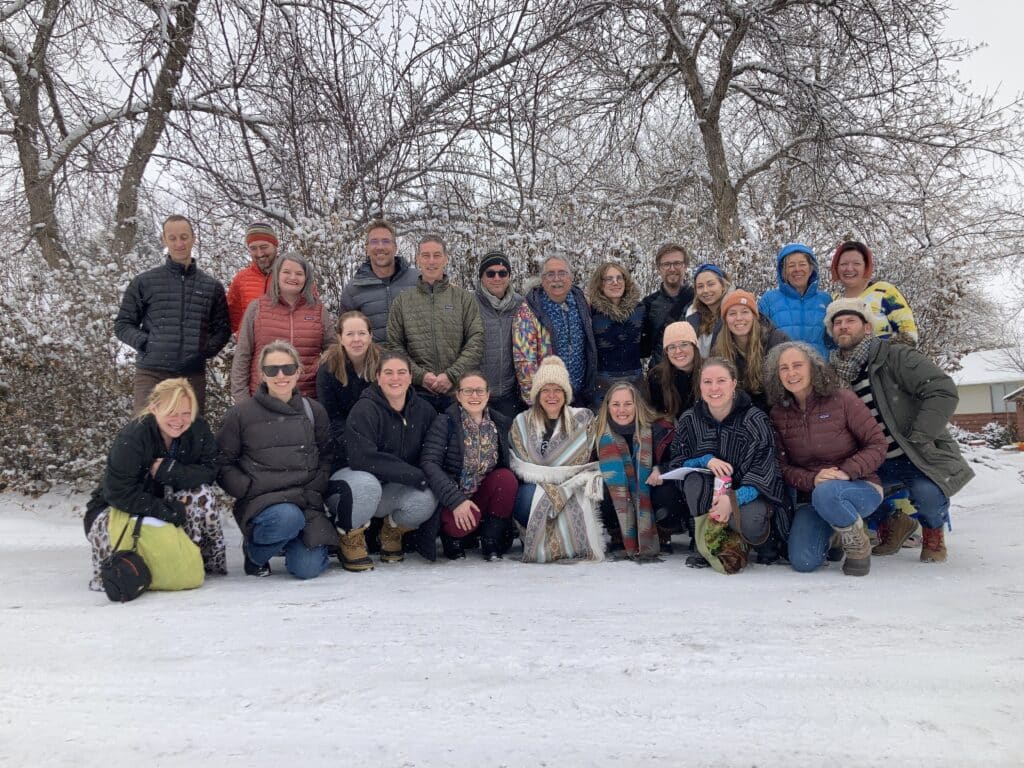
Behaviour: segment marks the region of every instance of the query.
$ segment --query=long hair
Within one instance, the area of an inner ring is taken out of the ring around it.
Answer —
[[[683,411],[684,400],[681,393],[677,392],[674,381],[675,369],[666,353],[651,371],[660,386],[665,408],[665,415],[675,421]],[[703,360],[699,348],[691,343],[694,351],[694,360],[691,375],[691,397],[693,401],[699,398],[699,378]]]
[[[137,418],[141,419],[150,414],[157,415],[165,415],[173,413],[178,407],[183,399],[188,401],[191,407],[192,416],[190,424],[194,422],[199,413],[197,397],[187,378],[182,377],[163,380],[157,384],[150,393],[145,404]]]
[[[596,433],[599,437],[604,434],[608,428],[609,422],[612,420],[609,413],[609,404],[614,393],[620,390],[629,390],[633,397],[635,410],[634,426],[638,430],[649,426],[660,417],[648,404],[637,387],[631,381],[620,381],[612,384],[607,391],[598,413],[596,425]]]
[[[741,387],[750,394],[761,393],[764,388],[764,359],[765,355],[760,317],[755,313],[750,333],[747,339],[746,349],[740,347],[724,319],[713,353],[732,362],[742,374],[738,381]]]
[[[295,254],[278,256],[272,267],[270,285],[268,291],[269,296],[275,304],[280,298],[279,278],[284,262],[289,261],[296,263],[303,268],[305,276],[305,282],[301,295],[307,305],[311,307],[320,303],[314,292],[315,276],[312,265],[304,258]]]
[[[531,431],[537,434],[543,434],[547,418],[547,416],[540,401],[539,392],[527,412],[527,422]],[[563,389],[563,394],[566,395],[560,411],[556,419],[561,426],[563,434],[568,434],[571,424],[569,416],[569,402],[567,394]]]
[[[589,280],[587,297],[591,306],[606,304],[610,304],[612,300],[607,298],[603,291],[603,280],[608,270],[613,268],[619,271],[624,277],[624,290],[621,302],[629,307],[631,312],[639,302],[639,289],[627,268],[620,263],[612,260],[608,260],[600,264]]]
[[[722,300],[732,286],[731,282],[727,278],[723,278],[713,272],[706,271],[699,274],[711,274],[720,282],[723,288],[722,298],[719,299],[718,305],[714,308],[709,307],[695,295],[694,302],[699,319],[698,336],[707,335],[713,331],[720,317],[719,309]],[[696,276],[694,282],[694,287],[696,283]]]
[[[772,348],[767,355],[764,366],[764,376],[765,392],[770,405],[780,404],[787,408],[795,403],[795,399],[789,391],[785,389],[778,372],[779,361],[783,353],[790,350],[799,350],[807,358],[811,372],[811,389],[818,397],[829,397],[835,394],[842,386],[837,374],[813,347],[803,341],[787,341]]]
[[[372,326],[367,316],[359,310],[353,310],[344,313],[338,317],[335,330],[337,335],[341,336],[345,321],[351,319],[359,319],[366,324],[371,340],[364,359],[364,368],[361,376],[365,381],[372,382],[376,380],[381,360],[381,347],[376,343],[372,341]],[[347,367],[348,357],[339,340],[329,346],[322,354],[320,362],[343,386],[347,386],[348,380]]]

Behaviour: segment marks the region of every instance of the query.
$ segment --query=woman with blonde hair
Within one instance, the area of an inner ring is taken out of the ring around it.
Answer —
[[[601,517],[614,542],[620,540],[628,558],[641,561],[658,559],[663,543],[670,543],[671,526],[679,524],[684,507],[678,483],[662,481],[661,473],[669,470],[674,430],[671,422],[658,416],[644,401],[638,389],[631,382],[616,382],[610,387],[597,417],[597,455],[604,482],[604,498],[601,504]]]
[[[629,380],[639,385],[643,380],[641,356],[641,338],[648,308],[642,303],[639,289],[628,270],[618,262],[606,261],[599,266],[591,278],[589,285],[588,299],[591,308],[592,322],[597,351],[596,389],[593,404],[599,406],[609,385],[615,380]]]
[[[511,469],[521,481],[512,515],[520,527],[524,548],[523,561],[543,563],[563,559],[601,561],[604,557],[604,542],[595,507],[601,498],[601,477],[598,464],[591,461],[594,439],[595,420],[591,410],[569,406],[573,393],[568,371],[560,357],[552,355],[543,359],[533,376],[531,388],[531,407],[516,417],[511,430]]]
[[[769,350],[779,344],[789,340],[788,336],[760,314],[755,297],[745,290],[736,290],[723,299],[720,310],[724,323],[713,339],[713,352],[717,356],[728,360],[736,366],[739,385],[753,400],[754,405],[767,412],[768,405],[764,390],[764,360]]]
[[[172,378],[155,385],[140,415],[131,421],[116,435],[108,454],[105,476],[89,501],[84,521],[87,537],[92,547],[93,575],[89,589],[100,590],[99,564],[112,553],[111,542],[121,540],[120,550],[132,546],[131,537],[123,534],[141,518],[138,551],[152,571],[152,589],[165,590],[194,588],[202,585],[205,573],[226,574],[225,548],[219,508],[211,487],[217,476],[217,446],[212,432],[199,413],[196,395],[186,378]]]

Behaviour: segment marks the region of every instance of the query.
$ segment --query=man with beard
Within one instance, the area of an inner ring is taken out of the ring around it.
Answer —
[[[947,557],[943,528],[948,519],[949,498],[963,487],[974,475],[947,430],[947,424],[958,403],[957,389],[951,378],[922,353],[904,344],[874,337],[871,310],[861,298],[844,299],[833,301],[826,310],[825,326],[838,348],[831,353],[830,362],[839,375],[866,404],[884,431],[888,444],[887,458],[877,472],[884,486],[903,484],[922,524],[923,540],[920,558],[922,562],[944,562]],[[914,520],[899,512],[879,525],[880,544],[873,549],[873,554],[894,554],[915,528]]]
[[[251,263],[236,274],[229,287],[227,295],[231,332],[237,335],[245,311],[251,301],[262,296],[267,291],[270,272],[278,251],[278,239],[272,227],[268,223],[256,222],[248,228],[244,239],[246,248],[251,258]]]
[[[685,319],[694,298],[693,288],[684,282],[687,277],[688,257],[683,246],[676,243],[666,243],[657,250],[655,261],[657,270],[661,278],[661,284],[658,289],[644,298],[642,302],[646,308],[645,318],[641,340],[641,356],[650,356],[650,367],[654,366],[662,359],[662,337],[665,327],[670,323]]]

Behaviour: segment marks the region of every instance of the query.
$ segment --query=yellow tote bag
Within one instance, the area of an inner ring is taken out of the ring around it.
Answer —
[[[138,551],[153,575],[150,590],[174,591],[197,588],[204,583],[204,568],[199,548],[188,536],[183,529],[169,523],[159,524],[149,524],[155,518],[147,518],[141,528]],[[111,542],[116,542],[126,527],[134,527],[135,519],[120,510],[109,508],[108,529]],[[130,549],[132,545],[132,530],[128,530],[122,540],[119,549]]]

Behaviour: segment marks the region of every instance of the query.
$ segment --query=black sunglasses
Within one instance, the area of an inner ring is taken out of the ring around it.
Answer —
[[[287,376],[294,375],[298,369],[298,364],[294,363],[288,363],[290,364],[276,365],[262,365],[262,373],[269,378],[275,378],[280,372]]]
[[[486,277],[491,278],[497,277],[502,278],[509,276],[509,271],[505,269],[489,269],[485,271]]]

